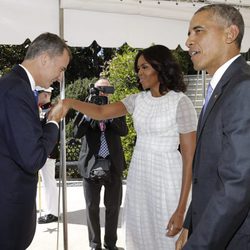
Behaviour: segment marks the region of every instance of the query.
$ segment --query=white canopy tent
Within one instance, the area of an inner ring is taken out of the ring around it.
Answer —
[[[206,3],[197,3],[197,1],[183,0],[168,1],[158,0],[51,0],[0,0],[0,44],[20,44],[24,42],[27,37],[33,40],[36,36],[43,32],[49,31],[63,36],[70,46],[77,46],[84,47],[88,46],[95,40],[101,47],[118,47],[126,42],[132,47],[142,48],[149,46],[153,43],[167,45],[170,49],[174,49],[179,45],[186,50],[185,43],[187,35],[189,21],[195,11]],[[242,46],[242,52],[246,52],[250,46],[250,0],[222,0],[220,1],[204,1],[207,2],[224,2],[238,5],[244,18],[246,27],[245,34]]]

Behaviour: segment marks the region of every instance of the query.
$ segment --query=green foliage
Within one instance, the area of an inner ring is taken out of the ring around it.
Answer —
[[[112,48],[103,48],[96,43],[96,41],[92,41],[94,42],[88,47],[71,47],[71,51],[73,56],[73,60],[71,60],[71,61],[66,72],[66,78],[69,82],[73,82],[78,79],[81,78],[79,79],[98,77],[103,69],[103,66],[105,62],[111,59],[116,49]]]
[[[190,58],[190,56],[184,51],[182,49],[179,45],[175,50],[172,51],[173,54],[176,59],[180,65],[184,74],[186,74],[188,70],[188,63],[187,58]]]
[[[65,130],[67,140],[69,140],[73,138],[73,119],[69,120],[66,124],[66,132]]]
[[[111,59],[117,49],[115,48],[103,48],[94,41],[89,47],[70,47],[72,54],[73,58],[69,64],[66,72],[65,73],[65,77],[67,80],[66,84],[70,84],[79,78],[83,79],[88,78],[98,77],[103,69],[105,62]],[[14,65],[22,62],[25,56],[27,48],[31,42],[29,39],[26,39],[23,44],[17,45],[0,45],[0,76],[10,71],[10,70]]]
[[[31,40],[27,39],[26,40],[23,44],[19,45],[0,45],[0,76],[5,74],[8,73],[15,64],[18,64],[22,62],[24,58],[27,48],[30,43],[30,41]]]
[[[80,152],[81,146],[81,141],[76,139],[72,139],[71,137],[71,139],[67,141],[66,146],[66,160],[69,161],[78,161],[78,157]]]
[[[111,60],[107,62],[106,66],[102,73],[101,72],[101,77],[106,78],[108,78],[111,84],[115,87],[117,93],[117,89],[122,89],[127,88],[131,89],[137,86],[136,77],[136,76],[134,72],[134,59],[137,53],[137,49],[133,49],[126,45],[124,45],[123,49],[117,52]]]

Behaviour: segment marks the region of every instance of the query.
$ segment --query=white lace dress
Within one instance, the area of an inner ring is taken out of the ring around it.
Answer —
[[[176,238],[169,238],[165,236],[167,223],[177,206],[180,194],[182,175],[182,161],[181,156],[178,150],[179,140],[179,133],[187,133],[196,130],[197,124],[197,114],[190,99],[186,95],[172,91],[161,97],[152,97],[151,91],[132,95],[122,100],[128,112],[133,115],[134,128],[137,134],[137,138],[128,174],[125,204],[125,212],[126,250],[175,250],[174,246]]]

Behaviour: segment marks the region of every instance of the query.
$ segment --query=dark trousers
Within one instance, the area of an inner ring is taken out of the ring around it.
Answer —
[[[90,247],[101,247],[101,240],[100,217],[100,211],[99,207],[100,203],[100,194],[102,186],[104,186],[104,194],[105,216],[105,230],[104,241],[105,245],[111,247],[115,246],[117,239],[117,232],[119,212],[122,199],[122,182],[121,177],[116,175],[111,175],[111,183],[104,183],[94,182],[90,180],[83,178],[83,185],[86,204],[87,226],[88,226],[89,242]]]

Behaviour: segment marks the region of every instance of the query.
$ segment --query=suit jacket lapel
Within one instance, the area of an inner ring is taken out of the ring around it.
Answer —
[[[12,71],[13,73],[18,75],[27,85],[30,92],[31,98],[34,99],[34,106],[37,111],[38,117],[39,115],[39,111],[36,99],[35,100],[34,92],[32,91],[30,82],[28,76],[26,72],[21,66],[17,65],[15,65],[12,69]]]
[[[209,102],[207,106],[204,114],[201,113],[201,115],[199,121],[198,128],[198,132],[201,132],[208,117],[213,107],[220,96],[221,96],[222,92],[222,85],[226,84],[226,82],[224,82],[220,81],[217,85],[213,92],[211,97],[210,98]]]
[[[204,115],[203,116],[201,111],[201,113],[198,124],[197,133],[197,143],[199,139],[207,119],[212,111],[214,106],[219,98],[221,98],[222,95],[226,87],[230,82],[231,78],[234,76],[234,72],[238,70],[239,67],[246,63],[244,59],[240,56],[231,64],[225,72],[220,80],[217,85],[213,92],[205,111]],[[233,82],[230,84],[234,84]]]

